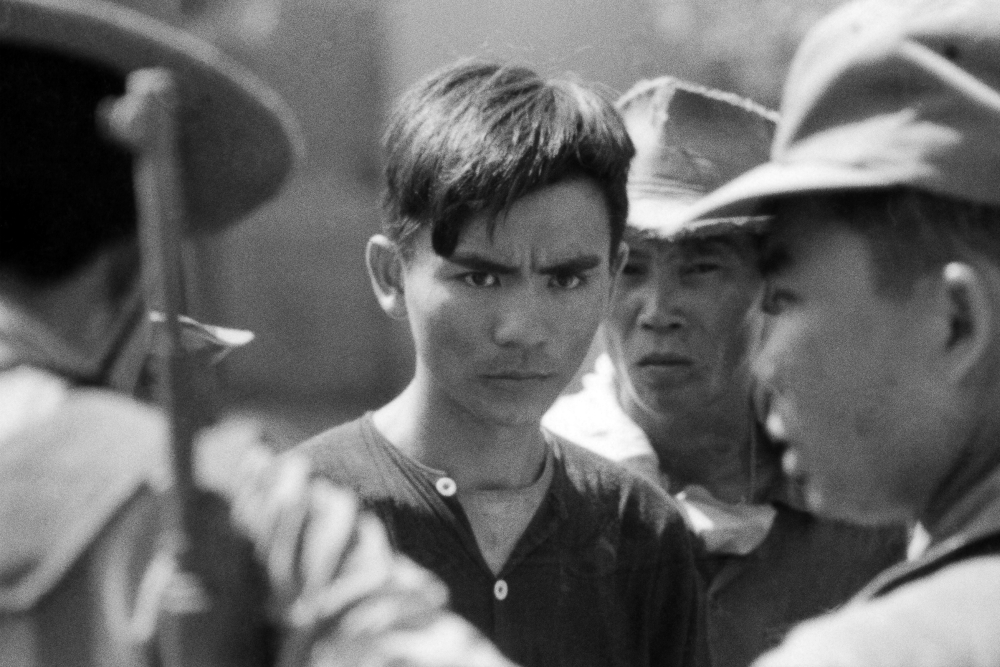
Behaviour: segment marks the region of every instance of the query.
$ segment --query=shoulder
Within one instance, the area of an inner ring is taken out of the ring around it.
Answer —
[[[101,388],[78,388],[59,376],[43,370],[26,366],[0,372],[0,397],[5,409],[0,420],[0,438],[44,432],[47,424],[61,429],[65,423],[72,422],[77,433],[82,438],[87,437],[88,426],[106,435],[130,436],[137,439],[163,441],[166,433],[166,425],[159,411],[128,396]]]
[[[330,457],[338,456],[342,449],[354,447],[365,442],[366,434],[366,422],[370,420],[370,415],[367,414],[354,420],[337,425],[306,440],[295,447],[294,451],[307,457],[314,462],[318,462]]]
[[[340,483],[350,483],[359,481],[359,474],[368,470],[374,463],[373,456],[378,450],[377,433],[371,418],[371,412],[361,417],[334,427],[315,436],[295,447],[292,451],[308,459],[312,468],[317,474]]]
[[[874,580],[859,594],[859,598],[865,598],[881,596],[931,576],[949,567],[956,567],[962,563],[987,556],[1000,557],[1000,531],[990,531],[975,537],[964,534],[960,534],[947,541],[929,548],[919,557],[900,563],[884,572]]]
[[[0,381],[0,401],[6,407],[21,406],[5,412],[0,437],[4,444],[0,451],[0,462],[9,464],[13,460],[53,463],[62,462],[56,469],[45,465],[47,474],[64,473],[75,479],[96,473],[101,477],[114,477],[137,470],[153,474],[166,464],[168,433],[166,421],[159,410],[121,394],[103,389],[72,387],[56,376],[32,368],[2,374]]]
[[[669,506],[674,507],[668,496],[660,487],[622,465],[575,443],[555,435],[554,439],[558,458],[574,486],[593,494],[616,496],[626,495],[647,498],[656,498],[655,503],[665,500]]]
[[[667,536],[687,542],[687,529],[682,512],[674,499],[657,485],[640,475],[595,453],[562,439],[557,439],[558,458],[565,471],[569,495],[573,495],[572,510],[608,525],[615,525],[625,532],[653,539],[661,539]]]
[[[783,644],[756,663],[756,667],[785,667],[806,664],[822,667],[846,667],[854,665],[907,666],[917,664],[931,666],[1000,664],[1000,643],[995,642],[1000,633],[1000,557],[990,556],[962,561],[877,599],[852,604],[837,612],[801,624],[790,633]]]
[[[0,515],[10,518],[0,525],[0,579],[5,583],[0,593],[0,606],[11,610],[28,605],[52,588],[117,513],[144,487],[162,487],[167,473],[167,428],[161,413],[120,394],[98,389],[74,389],[57,377],[31,368],[4,374],[0,381],[0,404],[22,406],[15,424],[8,420],[0,437]],[[25,396],[33,397],[30,406],[22,403]]]

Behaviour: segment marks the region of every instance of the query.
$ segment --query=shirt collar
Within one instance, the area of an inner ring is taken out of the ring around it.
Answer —
[[[1000,532],[1000,466],[972,487],[947,509],[929,530],[932,536],[927,555],[931,556],[938,551],[947,551],[957,543],[965,543],[987,535]]]

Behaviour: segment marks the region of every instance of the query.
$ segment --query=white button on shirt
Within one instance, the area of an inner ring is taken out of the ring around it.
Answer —
[[[502,579],[495,581],[494,590],[494,594],[497,600],[503,601],[507,597],[508,591],[508,586],[506,581]]]
[[[442,496],[449,497],[453,496],[457,491],[457,486],[454,480],[448,477],[441,477],[436,481],[435,486],[437,490]]]

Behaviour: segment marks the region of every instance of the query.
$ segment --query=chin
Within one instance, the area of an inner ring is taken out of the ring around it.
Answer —
[[[502,427],[514,427],[540,424],[542,417],[550,405],[540,406],[534,403],[521,404],[517,403],[502,404],[497,402],[483,401],[476,404],[465,404],[466,410],[480,421]]]
[[[707,402],[694,397],[689,393],[678,391],[647,391],[639,393],[639,403],[652,413],[661,418],[669,418],[677,415],[702,412]]]

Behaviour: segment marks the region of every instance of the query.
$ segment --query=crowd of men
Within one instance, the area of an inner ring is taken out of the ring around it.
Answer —
[[[813,28],[794,59],[779,111],[668,76],[640,83],[614,103],[592,86],[507,64],[463,60],[426,76],[396,102],[383,141],[384,228],[363,250],[375,296],[387,316],[408,322],[416,352],[413,379],[391,402],[276,456],[249,423],[220,419],[213,411],[211,354],[233,339],[185,317],[179,246],[185,236],[226,229],[278,192],[298,157],[295,123],[277,95],[218,50],[160,19],[107,0],[2,0],[0,48],[0,665],[424,665],[816,667],[1000,664],[1000,236],[1000,6],[990,0],[864,0],[843,7]],[[603,351],[575,394],[565,392],[600,330]]]

